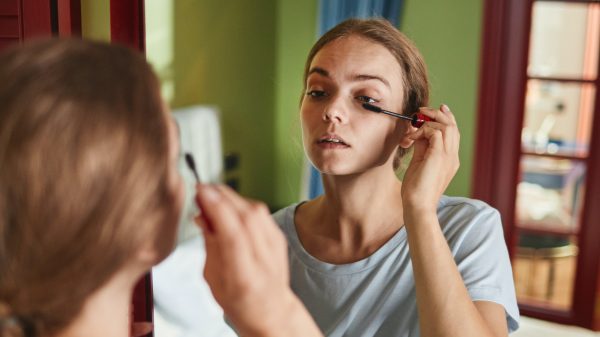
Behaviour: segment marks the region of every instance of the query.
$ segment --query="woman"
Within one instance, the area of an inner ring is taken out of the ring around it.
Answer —
[[[292,286],[326,336],[504,336],[517,328],[518,313],[511,270],[498,213],[484,203],[469,199],[441,196],[458,168],[459,134],[454,116],[445,104],[438,109],[427,108],[429,93],[426,68],[420,53],[409,40],[385,20],[351,20],[339,24],[318,40],[309,54],[304,74],[305,90],[300,109],[304,149],[312,164],[321,172],[325,193],[318,198],[287,207],[274,215],[288,238]],[[418,129],[406,121],[364,109],[364,102],[409,116],[418,112],[432,119]],[[414,153],[402,181],[395,175],[401,159],[413,145]]]
[[[179,153],[175,128],[159,95],[158,81],[143,58],[126,48],[79,40],[48,40],[9,50],[0,56],[0,222],[0,337],[81,336],[128,336],[130,332],[129,311],[133,288],[136,281],[154,265],[166,257],[174,246],[177,222],[182,202],[182,182],[175,168]],[[272,273],[273,267],[286,271],[285,241],[263,207],[245,200],[221,187],[198,186],[198,202],[212,226],[206,236],[208,251],[206,275],[227,316],[242,334],[250,336],[274,336],[289,329],[291,335],[320,335],[313,322],[289,288],[286,272]],[[264,249],[257,246],[257,235],[273,244],[282,258],[276,261],[253,252]],[[279,322],[281,307],[289,308],[292,320]],[[244,283],[251,278],[270,287],[247,288]],[[239,231],[234,239],[231,230],[243,225],[253,227],[252,233]],[[266,290],[279,296],[263,302]],[[263,315],[256,321],[256,313]]]

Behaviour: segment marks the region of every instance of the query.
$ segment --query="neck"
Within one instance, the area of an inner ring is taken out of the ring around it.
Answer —
[[[129,337],[131,326],[131,313],[130,309],[134,285],[142,274],[142,272],[134,272],[124,269],[113,276],[105,285],[100,288],[88,298],[82,310],[73,322],[56,337],[73,337],[77,336],[98,337],[110,336],[119,337]]]
[[[387,239],[403,225],[402,214],[401,183],[389,167],[380,167],[356,175],[338,176],[329,176],[325,175],[323,179],[324,183],[325,195],[316,202],[315,208],[320,217],[326,220],[329,225],[320,228],[328,231],[324,234],[333,239],[348,243],[352,242],[355,247]]]

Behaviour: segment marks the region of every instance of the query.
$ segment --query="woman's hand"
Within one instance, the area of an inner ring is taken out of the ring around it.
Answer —
[[[263,204],[244,199],[225,186],[197,185],[197,202],[203,213],[195,219],[204,232],[207,254],[204,275],[218,303],[222,306],[227,317],[234,325],[241,336],[321,336],[316,325],[299,300],[293,293],[289,285],[289,273],[287,253],[287,243],[282,232],[273,221],[267,207]]]
[[[421,212],[436,211],[439,199],[458,170],[459,164],[458,152],[460,137],[455,118],[451,111],[446,105],[442,105],[439,110],[428,108],[421,108],[419,112],[435,120],[428,122],[407,136],[414,141],[414,153],[403,179],[402,192],[403,202],[408,208]]]

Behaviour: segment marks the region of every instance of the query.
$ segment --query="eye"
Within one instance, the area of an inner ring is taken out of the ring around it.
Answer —
[[[376,103],[379,101],[375,99],[365,95],[360,95],[362,96],[358,96],[355,98],[364,103],[368,103],[373,104],[371,103]]]
[[[326,97],[327,95],[327,93],[325,91],[321,90],[311,90],[307,92],[306,95],[311,97],[314,98],[319,98]]]

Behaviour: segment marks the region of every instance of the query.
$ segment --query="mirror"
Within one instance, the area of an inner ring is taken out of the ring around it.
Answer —
[[[160,78],[162,94],[170,107],[179,126],[182,152],[193,151],[203,182],[227,182],[245,196],[266,202],[273,211],[299,200],[304,161],[298,118],[298,105],[302,88],[302,74],[305,58],[316,37],[316,1],[281,4],[275,1],[232,1],[222,2],[191,0],[145,1],[146,56]],[[153,270],[155,337],[209,336],[236,336],[223,320],[223,316],[201,275],[204,261],[203,240],[191,220],[196,208],[192,200],[194,181],[181,158],[179,167],[186,184],[186,203],[181,222],[177,248],[171,256]]]

